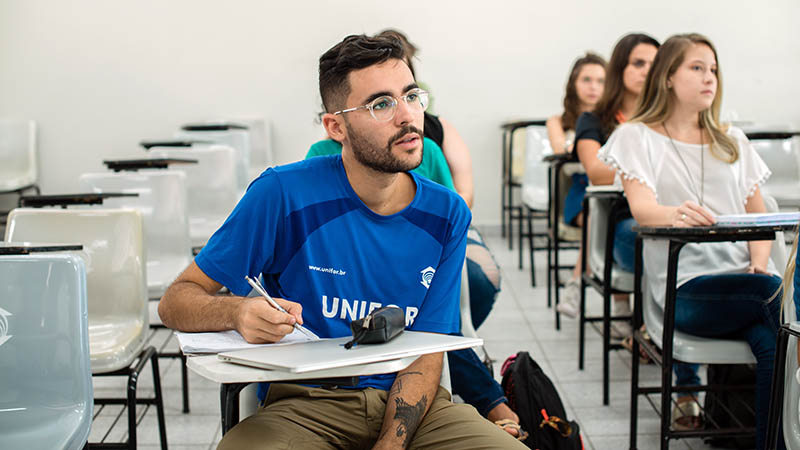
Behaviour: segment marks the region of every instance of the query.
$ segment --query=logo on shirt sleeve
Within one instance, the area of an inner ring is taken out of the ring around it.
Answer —
[[[421,271],[421,284],[427,289],[428,289],[433,278],[435,273],[435,269],[429,266]]]

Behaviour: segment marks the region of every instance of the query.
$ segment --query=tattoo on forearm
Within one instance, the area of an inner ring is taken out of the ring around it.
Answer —
[[[396,432],[396,437],[403,437],[403,448],[407,447],[416,431],[427,408],[427,404],[428,400],[426,395],[422,395],[420,399],[415,405],[411,405],[405,402],[403,398],[395,398],[395,403],[396,409],[394,418],[400,422],[397,427]]]
[[[411,371],[413,372],[408,372],[397,375],[394,383],[389,393],[389,398],[398,394],[402,391],[402,383],[401,378],[408,375],[422,375],[422,372]]]

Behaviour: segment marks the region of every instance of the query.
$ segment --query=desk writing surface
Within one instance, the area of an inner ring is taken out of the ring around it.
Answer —
[[[217,355],[187,356],[187,367],[194,372],[206,379],[222,384],[237,383],[288,381],[302,380],[298,374],[285,371],[251,367],[227,362],[218,359]],[[331,369],[309,372],[302,375],[306,378],[313,378],[318,379],[373,375],[377,373],[393,373],[404,369],[416,360],[418,356],[409,357],[369,364],[355,365]]]
[[[297,373],[301,373],[361,364],[365,364],[438,352],[455,350],[482,345],[483,339],[421,332],[405,331],[389,342],[381,344],[362,344],[354,346],[350,349],[345,349],[344,344],[350,340],[351,336],[277,346],[272,346],[220,353],[218,358],[237,363]]]

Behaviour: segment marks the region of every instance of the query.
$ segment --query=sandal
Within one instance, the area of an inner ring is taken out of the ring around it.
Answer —
[[[507,429],[511,429],[517,432],[517,436],[515,438],[520,441],[524,441],[529,435],[529,433],[523,430],[519,424],[510,419],[502,419],[494,422],[495,426],[496,425],[505,431]]]
[[[703,421],[700,407],[696,399],[693,397],[688,399],[678,401],[674,406],[672,412],[672,426],[674,430],[683,431],[692,431],[702,429],[703,425]]]
[[[640,344],[639,349],[639,360],[640,364],[649,364],[652,362],[649,356],[642,346]],[[633,336],[628,336],[621,341],[619,344],[629,352],[633,352]]]

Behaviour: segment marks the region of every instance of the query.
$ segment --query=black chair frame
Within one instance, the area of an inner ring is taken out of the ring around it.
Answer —
[[[769,408],[767,427],[766,446],[767,449],[776,449],[778,444],[779,428],[783,422],[782,418],[784,394],[784,380],[786,373],[786,362],[789,339],[791,335],[800,340],[800,332],[793,329],[788,324],[784,324],[779,328],[777,341],[772,383],[772,387]]]
[[[155,405],[157,413],[161,450],[167,450],[166,426],[165,422],[163,401],[158,360],[158,355],[154,347],[149,346],[144,348],[132,365],[126,368],[107,373],[92,375],[97,377],[114,376],[126,376],[128,380],[125,398],[94,398],[95,405],[123,405],[127,409],[128,423],[128,441],[120,443],[87,443],[84,449],[102,449],[109,450],[124,449],[135,450],[137,446],[137,422],[136,405]],[[151,365],[153,378],[154,394],[153,398],[137,398],[137,384],[139,376],[148,360]]]
[[[610,351],[625,348],[618,343],[611,343],[611,321],[631,321],[631,315],[619,316],[611,316],[611,305],[612,295],[620,293],[627,294],[631,292],[614,289],[612,285],[613,252],[615,236],[615,225],[621,220],[630,216],[627,200],[621,192],[587,192],[583,201],[584,228],[582,226],[582,240],[583,244],[581,252],[581,289],[579,319],[579,370],[584,370],[585,350],[585,327],[588,322],[603,338],[603,405],[609,405],[609,357]],[[603,275],[602,280],[595,274],[586,274],[589,254],[588,229],[590,210],[590,198],[610,200],[611,206],[607,220],[608,225],[605,240],[605,253]],[[586,316],[586,286],[590,286],[603,296],[603,314],[599,316]],[[597,329],[596,322],[602,322],[602,329]]]
[[[565,164],[575,162],[570,154],[552,154],[543,159],[550,163],[550,169],[548,173],[550,190],[548,222],[549,226],[548,233],[547,258],[548,262],[547,275],[547,304],[550,308],[554,302],[557,307],[560,300],[559,288],[563,286],[560,277],[559,271],[563,269],[572,269],[573,265],[565,265],[560,263],[559,254],[561,250],[578,249],[580,245],[573,242],[561,240],[559,236],[560,210],[559,202],[554,200],[560,189],[559,175]],[[555,315],[555,329],[560,331],[560,315],[557,309],[554,309]]]
[[[630,450],[636,449],[638,408],[638,396],[643,394],[660,416],[660,441],[662,450],[669,449],[669,440],[683,438],[752,436],[755,432],[754,427],[746,427],[735,417],[731,415],[732,419],[740,428],[721,428],[712,422],[713,429],[681,431],[671,429],[671,408],[673,392],[712,392],[752,390],[754,386],[727,386],[709,385],[687,386],[672,386],[672,371],[675,360],[673,356],[673,340],[675,329],[675,316],[677,285],[677,269],[680,250],[688,243],[723,242],[761,240],[774,240],[776,232],[791,229],[791,226],[754,226],[752,227],[701,227],[685,228],[665,227],[661,228],[645,227],[635,227],[633,231],[637,231],[634,293],[633,338],[631,389],[630,429]],[[643,300],[642,281],[643,259],[643,239],[669,240],[662,346],[661,353],[653,343],[645,339],[640,330],[643,320]],[[639,346],[661,367],[661,386],[639,387]],[[650,397],[650,394],[660,394],[660,401],[658,407]]]

